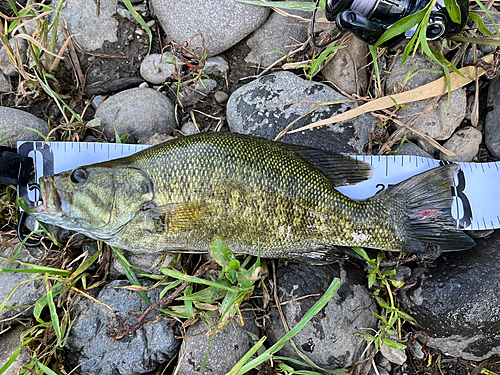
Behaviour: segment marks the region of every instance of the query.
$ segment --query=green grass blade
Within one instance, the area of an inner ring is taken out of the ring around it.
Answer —
[[[184,274],[182,272],[172,269],[167,269],[165,268],[161,270],[165,275],[179,279],[183,281],[188,281],[204,285],[212,286],[218,288],[226,290],[232,292],[238,292],[240,289],[229,287],[220,283],[215,282],[196,277]]]
[[[118,249],[111,247],[118,259],[124,271],[124,272],[131,284],[138,286],[142,286],[139,281],[132,268],[128,261]],[[139,295],[144,301],[148,306],[152,304],[148,297],[144,291],[136,291]]]
[[[40,362],[37,362],[36,364],[43,372],[44,373],[48,375],[58,375],[58,374]]]
[[[50,267],[27,263],[17,260],[13,262],[30,268],[20,269],[16,268],[12,269],[6,268],[0,268],[0,273],[8,273],[12,272],[23,273],[43,273],[56,276],[62,276],[69,277],[71,274],[71,272],[64,270],[59,269]],[[3,257],[0,257],[0,261],[6,261],[7,259]]]
[[[476,2],[479,6],[486,14],[487,15],[494,26],[497,33],[497,34],[495,35],[500,36],[500,32],[491,14],[488,10],[480,0],[476,0]]]
[[[457,42],[474,43],[474,44],[483,45],[500,46],[500,39],[484,38],[479,38],[460,36],[454,36],[449,38],[450,39]]]
[[[240,359],[232,369],[231,371],[226,374],[227,375],[235,375],[251,358],[259,349],[263,346],[264,342],[267,338],[268,337],[264,336]]]
[[[251,361],[241,368],[236,374],[243,374],[254,368],[264,362],[272,358],[273,354],[280,350],[286,343],[288,341],[294,336],[320,311],[337,292],[341,285],[341,281],[336,277],[332,282],[327,290],[324,294],[304,316],[296,326],[292,329],[262,355]]]
[[[130,1],[131,0],[123,0],[124,5],[125,5],[132,15],[136,20],[144,29],[147,33],[149,38],[149,47],[148,54],[150,53],[152,44],[152,33],[150,29],[140,14],[138,14],[136,10],[133,7]]]
[[[22,346],[19,346],[10,358],[0,369],[0,375],[4,373],[11,365],[16,359],[20,353],[22,349]]]
[[[269,1],[263,2],[265,1],[251,0],[235,0],[242,3],[267,7],[274,7],[282,9],[289,10],[313,11],[316,5],[312,2],[304,2],[284,1],[280,2],[274,1]],[[323,3],[323,8],[321,8],[321,2],[319,8],[324,10],[324,1]]]
[[[462,23],[461,22],[461,12],[460,8],[457,3],[456,0],[444,0],[446,8],[447,9],[449,14],[452,21],[458,24]]]
[[[59,343],[62,341],[62,337],[60,327],[60,323],[55,304],[53,300],[53,294],[52,290],[49,290],[47,294],[47,299],[50,312],[51,319],[53,328]]]
[[[385,31],[379,39],[374,46],[374,48],[378,47],[385,42],[401,34],[417,25],[421,21],[422,21],[424,17],[428,7],[426,7],[420,11],[408,16],[403,18],[395,23]]]
[[[480,32],[485,35],[491,36],[495,35],[488,29],[487,29],[481,16],[476,13],[472,12],[469,12],[469,18],[474,21],[477,25]]]

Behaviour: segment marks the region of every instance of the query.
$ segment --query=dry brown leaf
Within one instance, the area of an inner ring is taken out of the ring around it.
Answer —
[[[442,78],[412,90],[390,96],[385,96],[366,103],[360,106],[336,116],[323,120],[319,121],[289,132],[294,133],[321,126],[347,120],[361,115],[365,113],[381,110],[395,106],[426,99],[447,94],[448,87],[444,76]],[[482,68],[477,69],[477,76],[475,71],[476,67],[472,66],[468,66],[459,70],[462,76],[454,72],[450,73],[451,92],[466,85],[485,73]],[[493,61],[493,54],[489,54],[480,60],[487,64]]]

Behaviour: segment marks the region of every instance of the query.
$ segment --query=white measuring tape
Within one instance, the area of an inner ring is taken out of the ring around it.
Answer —
[[[480,230],[500,228],[500,162],[482,163],[460,163],[461,170],[455,178],[455,186],[452,191],[455,201],[452,210],[452,215],[456,220],[458,228],[469,230]],[[34,161],[36,182],[42,175],[51,175],[84,165],[91,164],[127,156],[149,147],[149,145],[137,145],[85,142],[30,142],[18,142],[18,153],[31,157]],[[353,155],[349,156],[372,165],[372,178],[356,185],[337,187],[340,192],[353,199],[365,199],[372,196],[383,187],[403,181],[415,175],[447,163],[442,161],[422,157],[403,155],[377,156]],[[19,195],[32,205],[37,200],[36,192],[28,191],[27,186],[19,186]]]

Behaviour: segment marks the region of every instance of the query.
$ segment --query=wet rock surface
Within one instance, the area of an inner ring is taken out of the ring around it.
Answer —
[[[75,305],[76,318],[68,340],[67,347],[70,353],[68,359],[74,366],[79,365],[83,374],[114,374],[127,375],[148,373],[163,363],[167,363],[177,352],[180,342],[174,336],[171,319],[159,316],[155,319],[151,319],[158,313],[154,312],[147,316],[149,320],[135,333],[120,340],[111,340],[106,335],[107,326],[111,325],[113,314],[103,306],[88,299],[83,299]],[[142,311],[146,306],[136,292],[118,288],[130,286],[129,282],[116,280],[104,287],[97,297],[99,301],[109,306],[122,317],[127,317],[127,323],[132,324],[137,318],[136,312]],[[159,289],[146,292],[149,298],[153,302],[158,299]]]
[[[254,343],[248,332],[258,336],[260,333],[258,327],[255,325],[253,313],[249,311],[243,313],[244,321],[244,325],[240,326],[235,319],[215,335],[208,353],[208,358],[206,365],[200,373],[206,375],[211,374],[223,374],[228,373],[245,354],[250,350]],[[187,375],[199,373],[211,339],[213,331],[208,328],[205,322],[199,320],[187,329],[186,347],[182,346],[179,353],[180,375]],[[211,327],[213,327],[217,322],[213,320]]]
[[[348,262],[342,261],[338,263],[326,266],[310,266],[298,264],[279,262],[277,273],[278,298],[282,302],[293,301],[282,306],[283,313],[289,328],[293,328],[326,290],[336,276],[342,281],[342,285],[335,296],[328,303],[293,339],[299,350],[320,367],[327,369],[334,369],[352,366],[359,358],[366,345],[366,341],[362,338],[354,335],[358,333],[365,333],[371,328],[376,328],[376,319],[370,310],[376,311],[376,306],[374,302],[366,288],[366,274],[359,266]],[[274,344],[286,334],[284,327],[277,310],[273,309],[271,315],[272,322],[267,334],[270,344]],[[294,350],[289,342],[277,353],[281,355],[303,361]],[[302,297],[317,294],[310,297],[299,299]]]
[[[267,75],[240,88],[231,95],[227,104],[227,119],[229,127],[233,132],[251,134],[272,140],[290,125],[289,130],[293,130],[317,121],[331,117],[354,108],[351,103],[339,103],[326,106],[320,106],[309,114],[319,102],[341,100],[348,99],[322,83],[307,81],[290,72],[280,72]],[[313,147],[335,152],[349,152],[356,151],[362,153],[374,120],[371,115],[367,114],[354,119],[292,134],[285,134],[280,140],[284,142]]]
[[[428,346],[438,349],[450,356],[480,361],[500,353],[500,311],[497,307],[500,303],[500,233],[495,232],[489,239],[476,239],[477,245],[469,251],[445,254],[437,262],[437,267],[429,269],[417,286],[403,292],[401,300],[404,311],[415,317],[420,325],[429,335]]]

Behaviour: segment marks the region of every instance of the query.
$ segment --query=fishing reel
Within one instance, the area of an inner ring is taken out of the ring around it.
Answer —
[[[342,33],[349,31],[362,40],[369,44],[373,45],[388,28],[401,19],[422,10],[431,0],[326,0],[325,13],[328,20],[335,23]],[[461,32],[468,18],[469,0],[457,0],[461,13],[461,20],[460,24],[453,22],[447,10],[443,0],[438,0],[430,15],[426,32],[427,40],[434,40],[452,36]],[[383,46],[395,46],[407,38],[411,38],[416,31],[417,26],[404,33],[385,42]]]

